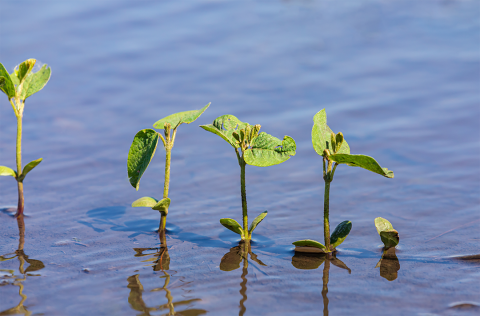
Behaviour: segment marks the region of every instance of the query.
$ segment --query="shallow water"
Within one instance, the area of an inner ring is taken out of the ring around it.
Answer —
[[[180,2],[82,1],[2,1],[0,61],[10,70],[21,61],[33,57],[52,66],[52,77],[45,89],[27,101],[24,122],[24,163],[41,157],[45,159],[25,181],[26,208],[24,250],[15,252],[21,243],[17,220],[0,211],[0,254],[5,261],[0,261],[0,315],[18,314],[47,315],[319,315],[476,315],[480,308],[480,260],[457,260],[449,257],[480,254],[479,82],[479,6],[475,1],[360,1],[343,3],[335,1],[184,1]],[[262,130],[278,137],[289,135],[297,141],[297,155],[283,164],[267,168],[247,167],[247,195],[251,218],[268,208],[268,217],[256,228],[248,262],[239,255],[238,237],[218,224],[219,217],[241,218],[239,170],[233,149],[219,138],[196,127],[228,112],[251,124],[262,123]],[[391,180],[358,168],[338,167],[331,189],[331,224],[352,220],[353,230],[341,247],[336,259],[324,262],[320,257],[294,255],[292,242],[302,238],[323,239],[321,158],[313,150],[310,138],[313,115],[326,107],[329,124],[334,131],[342,131],[354,153],[368,154],[396,173]],[[211,107],[193,124],[180,126],[172,156],[171,206],[167,225],[168,253],[163,253],[156,232],[159,213],[130,207],[131,202],[142,196],[160,196],[163,188],[163,150],[159,150],[136,192],[127,181],[126,158],[133,134],[172,112],[200,108],[211,101]],[[15,166],[15,118],[5,96],[0,101],[0,165]],[[400,233],[400,245],[394,254],[382,259],[381,242],[372,221],[378,216],[388,218]],[[17,203],[15,180],[3,176],[0,180],[0,202],[2,209]]]

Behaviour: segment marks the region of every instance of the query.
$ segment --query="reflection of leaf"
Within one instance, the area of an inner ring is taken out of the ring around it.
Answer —
[[[29,262],[29,267],[24,271],[26,272],[24,273],[37,271],[43,269],[45,266],[42,261],[33,259],[28,259],[26,255],[25,258],[25,259],[28,264]]]
[[[220,267],[221,271],[232,271],[239,268],[242,260],[242,256],[241,254],[242,250],[240,246],[236,246],[236,247],[231,248],[229,252],[224,255],[221,260]]]
[[[153,266],[153,270],[156,271],[169,270],[170,261],[170,257],[167,248],[161,248],[160,253],[156,261],[154,262],[157,263]]]
[[[265,264],[260,260],[258,258],[256,254],[252,252],[250,252],[251,259],[259,264],[263,266],[268,266]]]
[[[395,248],[385,249],[380,260],[377,264],[376,268],[380,266],[380,275],[389,281],[393,281],[397,278],[400,267],[399,261],[395,253],[396,249]]]
[[[249,233],[251,234],[258,224],[266,217],[267,213],[267,211],[264,211],[255,218],[255,219],[251,224],[249,228]]]
[[[157,147],[159,136],[157,132],[151,129],[145,129],[139,131],[135,136],[129,151],[127,163],[128,174],[129,180],[132,186],[138,190],[140,180],[143,174],[147,168],[150,162],[153,157]]]
[[[330,258],[331,263],[336,266],[338,267],[347,270],[351,275],[351,269],[343,262],[339,259],[334,257],[331,260]]]
[[[242,236],[243,238],[243,230],[238,222],[232,219],[228,218],[222,218],[221,220],[220,218],[220,223],[225,227],[230,230]]]
[[[206,106],[199,110],[187,111],[176,113],[166,117],[156,122],[153,126],[156,129],[165,129],[165,124],[170,123],[172,129],[176,128],[180,125],[184,123],[189,124],[196,120],[209,106],[210,104],[209,102]]]
[[[341,244],[344,241],[348,235],[352,227],[352,223],[349,221],[343,221],[336,227],[331,236],[331,246],[334,248]]]
[[[306,254],[295,253],[295,254],[292,258],[292,264],[295,268],[300,269],[317,269],[326,259],[326,255],[322,254],[310,254],[304,253]]]
[[[265,167],[279,164],[284,162],[296,154],[296,144],[292,137],[287,136],[281,141],[277,138],[262,131],[251,143],[252,148],[247,149],[244,154],[244,159],[247,164],[261,167]]]
[[[394,173],[386,168],[382,168],[374,158],[364,155],[339,154],[329,155],[329,159],[336,162],[340,164],[345,164],[356,167],[360,167],[373,172],[379,174],[388,178],[394,178]]]
[[[392,224],[387,220],[383,218],[379,217],[378,216],[375,220],[375,224],[377,231],[380,235],[381,239],[385,246],[385,248],[389,248],[397,246],[399,242],[399,237],[398,232],[394,229],[393,228]]]
[[[333,131],[328,127],[327,123],[327,119],[325,109],[320,110],[322,111],[317,112],[313,119],[314,123],[312,130],[312,143],[314,148],[317,153],[322,156],[325,149],[327,149],[327,143],[329,143],[328,148],[332,151],[331,140],[331,134]],[[348,143],[343,139],[342,144],[337,153],[350,154],[350,149]]]

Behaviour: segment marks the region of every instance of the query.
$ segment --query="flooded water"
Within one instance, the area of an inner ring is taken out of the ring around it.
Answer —
[[[44,90],[27,100],[24,119],[23,162],[43,157],[44,161],[25,180],[26,215],[24,224],[10,216],[6,208],[17,203],[16,180],[4,176],[0,179],[0,310],[0,315],[419,315],[477,315],[480,311],[480,260],[473,256],[480,253],[480,123],[479,4],[475,1],[176,1],[5,1],[1,1],[0,60],[9,70],[29,57],[51,65],[53,75]],[[246,167],[247,196],[250,218],[268,209],[268,217],[257,227],[250,250],[238,246],[238,236],[218,224],[222,216],[241,220],[240,171],[233,149],[220,138],[197,127],[223,114],[232,114],[277,137],[292,136],[297,142],[297,155],[281,165],[266,168]],[[323,186],[321,160],[311,146],[312,115],[326,107],[330,127],[344,134],[353,152],[369,155],[396,174],[392,180],[362,169],[339,166],[331,186],[330,215],[332,227],[345,220],[353,221],[353,229],[334,259],[294,254],[292,241],[308,238],[323,241]],[[126,168],[127,154],[135,132],[176,111],[199,109],[209,102],[213,104],[194,124],[180,126],[172,153],[171,205],[167,225],[168,252],[161,248],[157,233],[159,213],[146,208],[130,208],[131,202],[142,196],[160,197],[163,189],[164,150],[158,150],[137,191],[129,185]],[[0,99],[0,165],[15,166],[15,116],[5,96]],[[384,254],[373,221],[379,216],[389,219],[400,234],[399,247]]]

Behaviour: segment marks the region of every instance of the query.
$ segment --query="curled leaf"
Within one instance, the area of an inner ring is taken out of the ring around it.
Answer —
[[[342,146],[344,139],[343,134],[340,132],[336,134],[335,141],[336,146],[335,148],[335,152],[339,152]]]
[[[39,164],[42,162],[43,158],[39,158],[39,159],[29,162],[24,168],[21,175],[22,179],[23,180],[28,173],[32,170]]]
[[[235,132],[239,134],[241,129],[245,128],[249,124],[241,121],[233,115],[224,115],[219,117],[214,120],[213,124],[204,125],[200,125],[200,127],[219,136],[229,143],[232,147],[237,148],[239,147],[235,139],[232,134]]]
[[[15,71],[20,85],[21,85],[28,75],[29,75],[33,68],[36,62],[36,60],[34,59],[27,59],[27,60],[23,62],[18,66],[18,70]]]
[[[7,96],[9,100],[10,99],[15,96],[15,88],[14,84],[10,75],[2,64],[0,62],[0,76],[6,79],[3,86],[0,86],[0,90],[4,92]]]
[[[253,231],[262,220],[266,217],[268,212],[266,211],[264,211],[255,218],[255,219],[251,224],[249,228],[249,233],[251,234]]]
[[[383,243],[384,243],[386,249],[397,246],[399,242],[399,237],[398,232],[394,229],[393,228],[392,224],[387,220],[383,218],[379,217],[378,216],[375,220],[375,224],[377,231],[379,234]]]
[[[0,176],[11,176],[15,178],[17,177],[16,171],[8,167],[4,166],[0,166]]]
[[[232,219],[228,218],[222,218],[221,220],[220,218],[220,223],[225,227],[230,230],[242,236],[244,235],[243,230],[238,222]]]
[[[300,240],[292,243],[296,246],[295,251],[304,252],[321,252],[323,253],[327,252],[327,251],[326,247],[322,244],[316,241],[308,239],[304,240]]]
[[[254,166],[265,167],[283,163],[296,153],[296,145],[294,139],[288,136],[284,137],[283,141],[281,141],[277,138],[262,131],[254,140],[251,145],[252,148],[247,149],[244,154],[244,158],[246,163]]]
[[[158,200],[154,198],[150,197],[143,197],[139,199],[138,199],[132,203],[132,207],[148,207],[153,208],[158,202]]]
[[[184,123],[189,124],[196,120],[209,106],[212,103],[209,103],[201,109],[197,110],[187,111],[176,113],[168,116],[157,121],[153,126],[156,129],[164,129],[166,123],[170,123],[172,129],[176,129],[180,125]]]
[[[346,238],[350,232],[352,227],[352,223],[349,221],[343,221],[337,226],[331,235],[331,239],[330,240],[332,248],[334,248],[341,244]]]
[[[171,202],[172,201],[168,198],[164,198],[161,200],[152,207],[152,209],[157,210],[163,214],[164,215],[168,214],[168,208]]]
[[[138,190],[140,180],[143,174],[147,168],[149,164],[155,153],[158,144],[159,136],[157,132],[151,129],[145,129],[139,131],[135,136],[129,151],[127,163],[127,167],[129,180],[132,186]]]
[[[339,154],[329,155],[329,159],[330,159],[340,164],[346,164],[350,166],[359,167],[363,168],[370,171],[377,173],[388,178],[394,178],[394,173],[386,168],[382,168],[374,158],[364,155]]]
[[[314,148],[318,155],[323,156],[324,150],[327,149],[336,149],[331,146],[331,133],[333,132],[327,124],[327,118],[326,114],[325,109],[323,109],[316,113],[313,119],[314,123],[312,130],[312,143]],[[349,154],[350,150],[348,143],[344,140],[341,147],[339,149],[338,153],[342,153]]]

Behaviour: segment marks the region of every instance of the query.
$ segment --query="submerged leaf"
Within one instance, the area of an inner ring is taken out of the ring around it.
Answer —
[[[324,149],[330,149],[333,153],[333,149],[331,142],[331,133],[333,132],[327,124],[327,119],[325,109],[323,109],[316,113],[313,119],[314,123],[312,130],[312,143],[314,148],[318,155],[323,156]],[[344,139],[341,146],[338,151],[338,153],[350,154],[350,149],[348,144]]]
[[[262,131],[254,140],[251,144],[252,148],[247,149],[244,154],[244,158],[246,163],[254,166],[265,167],[283,163],[296,153],[296,145],[294,139],[288,136],[284,137],[283,141],[281,141],[277,138]]]
[[[163,198],[162,200],[158,201],[158,203],[153,206],[152,209],[157,210],[165,215],[168,214],[168,208],[171,202],[172,201],[168,198]]]
[[[148,207],[153,208],[158,202],[158,200],[151,197],[143,197],[139,199],[138,199],[132,203],[132,207]]]
[[[175,129],[180,125],[184,123],[189,124],[196,120],[209,106],[212,103],[209,103],[205,106],[199,110],[186,111],[173,114],[166,117],[156,122],[153,127],[157,129],[164,129],[166,124],[170,122],[171,128]]]
[[[379,234],[383,243],[384,243],[386,249],[397,246],[399,242],[399,237],[398,232],[394,229],[393,228],[392,224],[387,220],[383,218],[379,217],[378,216],[375,220],[375,224],[377,231]]]
[[[331,246],[334,248],[341,244],[346,238],[350,232],[350,231],[352,227],[352,223],[349,221],[343,221],[336,227],[331,236]]]
[[[23,180],[27,174],[32,170],[39,164],[42,162],[43,158],[39,158],[39,159],[32,161],[25,166],[23,170],[21,176]]]
[[[255,219],[251,224],[249,228],[249,233],[251,234],[256,227],[267,215],[267,211],[264,211],[255,218]]]
[[[7,95],[8,99],[9,99],[15,96],[15,88],[14,84],[10,75],[5,68],[1,62],[0,65],[0,76],[5,78],[5,82],[3,86],[0,86],[0,90],[4,92]]]
[[[200,125],[200,127],[219,136],[229,143],[232,147],[237,148],[240,146],[236,144],[236,139],[231,135],[235,132],[240,133],[240,130],[244,128],[250,124],[241,121],[233,115],[224,115],[219,117],[214,120],[213,124],[204,125]]]
[[[308,239],[304,240],[300,240],[295,242],[293,242],[293,245],[300,247],[313,247],[318,248],[324,250],[326,250],[326,247],[322,244],[316,241]]]
[[[17,177],[16,171],[8,167],[4,166],[0,166],[0,176],[11,176],[15,178]]]
[[[242,236],[243,238],[243,230],[238,222],[232,219],[228,218],[222,218],[221,220],[220,218],[220,223],[225,227],[230,230]]]
[[[394,173],[386,168],[382,168],[374,158],[364,155],[339,154],[329,155],[329,159],[330,159],[340,164],[345,164],[356,167],[360,167],[379,174],[388,178],[394,178]]]
[[[132,186],[138,190],[140,180],[143,174],[147,168],[150,162],[153,157],[157,147],[159,136],[157,132],[151,129],[145,129],[139,131],[135,136],[129,151],[127,163],[128,174],[129,180]]]

